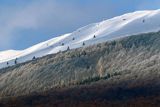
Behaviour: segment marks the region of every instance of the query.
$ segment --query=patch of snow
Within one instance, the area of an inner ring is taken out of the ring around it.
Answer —
[[[156,32],[160,30],[160,10],[147,10],[145,11],[138,11],[131,13],[125,14],[121,16],[115,17],[111,19],[105,20],[101,22],[88,25],[75,31],[71,33],[60,36],[38,44],[31,47],[27,49],[19,51],[12,50],[4,51],[0,52],[0,68],[3,68],[9,66],[15,65],[15,61],[16,59],[17,63],[21,63],[26,61],[31,60],[35,57],[41,57],[50,54],[56,53],[60,51],[64,51],[68,48],[73,49],[78,48],[83,46],[84,42],[86,47],[87,46],[102,42],[116,39],[122,37],[138,34],[143,33]]]

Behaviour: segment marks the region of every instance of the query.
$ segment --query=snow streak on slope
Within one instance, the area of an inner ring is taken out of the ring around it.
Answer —
[[[152,32],[156,32],[160,30],[160,10],[153,10],[151,11],[139,11],[131,13],[130,13],[120,16],[107,20],[97,23],[91,24],[82,28],[79,29],[71,33],[67,34],[57,37],[54,38],[45,42],[40,43],[27,49],[19,51],[10,50],[8,51],[0,52],[0,68],[10,66],[15,64],[15,59],[17,58],[16,63],[20,63],[24,62],[28,60],[32,60],[33,57],[41,57],[50,54],[56,53],[60,51],[66,51],[68,47],[71,49],[79,48],[79,47],[92,45],[98,43],[104,42],[105,41],[112,40],[118,38],[132,35],[136,34]]]

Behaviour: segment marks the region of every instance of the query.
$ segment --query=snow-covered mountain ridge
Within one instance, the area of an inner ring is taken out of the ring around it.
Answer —
[[[139,11],[122,15],[122,16],[115,17],[98,23],[94,23],[79,29],[71,33],[60,36],[38,44],[24,50],[19,51],[11,50],[0,52],[0,68],[15,65],[15,63],[20,63],[24,62],[28,60],[32,60],[35,57],[41,57],[50,54],[56,53],[60,51],[64,51],[68,49],[72,49],[79,48],[79,47],[92,45],[98,43],[105,42],[103,41],[113,40],[117,38],[143,33],[156,32],[160,30],[160,10],[148,10],[144,11]]]

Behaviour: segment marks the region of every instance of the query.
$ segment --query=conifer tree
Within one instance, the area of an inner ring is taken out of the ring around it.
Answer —
[[[83,46],[85,46],[85,43],[83,41]]]
[[[70,47],[68,46],[67,50],[70,50]]]
[[[15,60],[15,64],[17,64],[17,59],[18,61],[17,57]]]
[[[143,19],[143,24],[145,21],[145,19]]]
[[[35,55],[32,59],[33,60],[37,59],[36,58]]]

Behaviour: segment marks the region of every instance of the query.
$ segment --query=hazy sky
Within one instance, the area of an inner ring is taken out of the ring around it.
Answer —
[[[19,50],[22,49],[28,48],[28,47],[38,43],[66,33],[69,33],[75,30],[88,24],[101,21],[105,19],[111,18],[115,16],[124,14],[125,13],[140,10],[160,9],[160,0],[0,0],[0,51],[4,50],[13,49]]]

